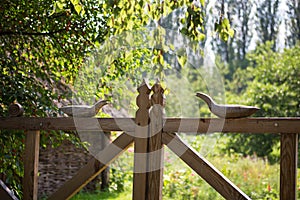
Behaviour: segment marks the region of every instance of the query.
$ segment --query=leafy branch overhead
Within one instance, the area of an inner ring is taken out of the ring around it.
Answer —
[[[177,10],[181,10],[185,15],[177,16],[177,20],[181,25],[180,31],[197,40],[203,40],[205,36],[205,24],[206,6],[204,0],[196,1],[183,0],[161,1],[140,0],[136,1],[127,1],[123,0],[119,1],[110,0],[108,1],[100,1],[97,7],[103,8],[101,15],[107,17],[106,26],[114,32],[112,33],[118,34],[124,31],[142,27],[150,24],[148,23],[154,22],[160,24],[160,20]],[[77,14],[84,17],[85,11],[85,5],[79,0],[59,0],[54,3],[52,14],[66,11],[75,10]],[[230,27],[229,21],[226,19],[219,21],[220,25],[215,31],[220,34],[222,39],[227,40],[228,38],[233,36],[233,31]],[[222,11],[219,19],[223,18]],[[69,3],[72,7],[72,9],[69,8]],[[223,7],[224,2],[222,2]]]
[[[55,116],[59,113],[57,107],[71,99],[74,88],[74,84],[77,80],[78,74],[89,56],[99,44],[111,37],[129,30],[137,29],[141,27],[155,25],[163,27],[163,19],[178,11],[181,13],[175,20],[181,32],[197,41],[203,40],[205,35],[205,10],[206,6],[204,0],[192,2],[188,0],[154,1],[147,0],[143,1],[111,0],[104,1],[86,0],[2,0],[0,6],[0,116],[7,116],[8,108],[12,102],[17,101],[23,105],[26,116]],[[141,73],[150,68],[147,64],[153,61],[163,62],[163,53],[158,50],[151,52],[137,49],[130,53],[120,55],[118,60],[113,60],[105,70],[104,76],[100,78],[97,90],[103,94],[109,92],[112,80],[116,80],[121,76],[125,76],[129,79],[137,72]],[[24,145],[19,138],[24,137],[19,133],[11,134],[0,137],[0,144],[10,143],[18,149],[17,154],[11,156],[11,162],[19,167],[16,172],[9,165],[3,166],[0,173],[4,170],[9,174],[17,173],[21,178],[22,168],[19,164],[22,149]],[[12,185],[20,191],[20,181],[15,181],[11,175]],[[158,58],[141,60],[142,56],[150,57],[150,53]],[[48,136],[42,136],[42,145],[49,141]],[[58,139],[67,136],[58,132],[54,137]],[[226,35],[229,25],[225,31],[221,28],[216,31]],[[9,155],[9,149],[5,149],[4,154]],[[86,75],[88,79],[94,71]]]
[[[231,29],[230,24],[228,19],[222,19],[217,23],[216,21],[215,26],[215,31],[218,32],[222,40],[227,41],[229,37],[233,37],[234,35],[234,31],[235,30]]]
[[[6,113],[8,104],[16,100],[23,102],[28,102],[29,105],[24,105],[25,109],[36,108],[36,114],[41,115],[51,107],[51,99],[64,99],[65,93],[53,92],[59,83],[73,83],[79,69],[88,53],[94,48],[95,44],[100,43],[111,35],[141,27],[154,23],[161,25],[162,19],[175,11],[180,10],[185,14],[178,16],[178,21],[181,32],[196,40],[200,41],[205,38],[205,1],[193,2],[187,0],[175,1],[127,1],[123,0],[117,1],[100,1],[88,0],[84,1],[76,0],[65,0],[47,1],[43,0],[27,1],[5,1],[1,3],[0,8],[3,12],[0,13],[1,22],[0,35],[0,41],[3,47],[0,51],[1,55],[1,74],[3,78],[1,82],[3,93],[1,111]],[[223,23],[216,31],[220,33],[223,39],[227,39],[232,33],[229,25],[225,18]],[[5,88],[25,88],[15,93]],[[33,87],[37,94],[30,92]],[[28,79],[33,81],[23,81]]]

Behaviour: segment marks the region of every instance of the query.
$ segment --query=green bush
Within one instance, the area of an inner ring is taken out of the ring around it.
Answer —
[[[299,109],[300,105],[300,83],[299,79],[300,75],[300,61],[299,57],[300,53],[300,47],[296,46],[290,49],[286,49],[282,52],[274,52],[272,49],[272,43],[267,43],[262,45],[258,45],[255,51],[246,55],[250,62],[249,66],[244,70],[237,70],[233,81],[227,84],[227,86],[232,93],[227,93],[227,103],[233,103],[258,106],[261,110],[255,115],[261,117],[296,117],[300,115]],[[231,137],[226,150],[247,155],[256,155],[260,157],[267,157],[270,162],[275,163],[279,161],[278,150],[279,137],[275,134],[236,134]]]

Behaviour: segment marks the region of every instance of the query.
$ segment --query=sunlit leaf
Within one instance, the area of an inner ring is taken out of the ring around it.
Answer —
[[[82,11],[82,6],[78,4],[77,3],[74,7],[78,15],[79,13],[80,15],[81,9]]]

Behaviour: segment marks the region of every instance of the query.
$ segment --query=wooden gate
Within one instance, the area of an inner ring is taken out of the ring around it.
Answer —
[[[300,118],[254,118],[232,119],[204,118],[164,118],[163,113],[164,102],[163,89],[159,83],[154,84],[151,88],[144,82],[138,89],[137,103],[138,107],[135,118],[79,118],[80,124],[73,123],[75,119],[70,117],[52,118],[28,117],[0,118],[0,129],[17,129],[26,130],[25,153],[26,159],[24,165],[25,169],[24,180],[24,200],[37,199],[38,160],[39,150],[39,140],[40,130],[102,130],[103,132],[122,131],[124,132],[79,170],[77,174],[51,195],[48,199],[59,200],[69,199],[74,195],[90,181],[98,175],[113,161],[134,142],[134,161],[133,200],[150,199],[157,200],[162,199],[163,173],[163,154],[165,146],[169,148],[181,159],[226,199],[251,199],[202,156],[195,151],[178,136],[177,132],[200,134],[219,132],[260,133],[280,133],[281,137],[280,176],[280,200],[296,200],[298,136],[300,129]],[[91,122],[97,119],[97,124]]]

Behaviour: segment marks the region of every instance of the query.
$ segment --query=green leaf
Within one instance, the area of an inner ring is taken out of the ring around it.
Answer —
[[[204,6],[205,6],[205,0],[200,0],[201,5]]]
[[[78,3],[79,5],[79,0],[70,0],[73,5],[76,6]]]
[[[228,19],[226,17],[224,20],[223,18],[222,24],[223,28],[231,27],[230,26],[230,24]]]
[[[67,4],[63,1],[57,1],[56,3],[57,7],[61,10],[63,10],[66,5]]]
[[[232,37],[233,37],[235,32],[234,31],[233,29],[229,29],[228,32],[229,36]]]
[[[179,63],[181,66],[182,67],[184,67],[187,61],[187,57],[185,56],[177,56],[177,59]]]
[[[78,15],[79,13],[80,15],[81,9],[82,11],[82,6],[78,4],[77,3],[74,7]]]

